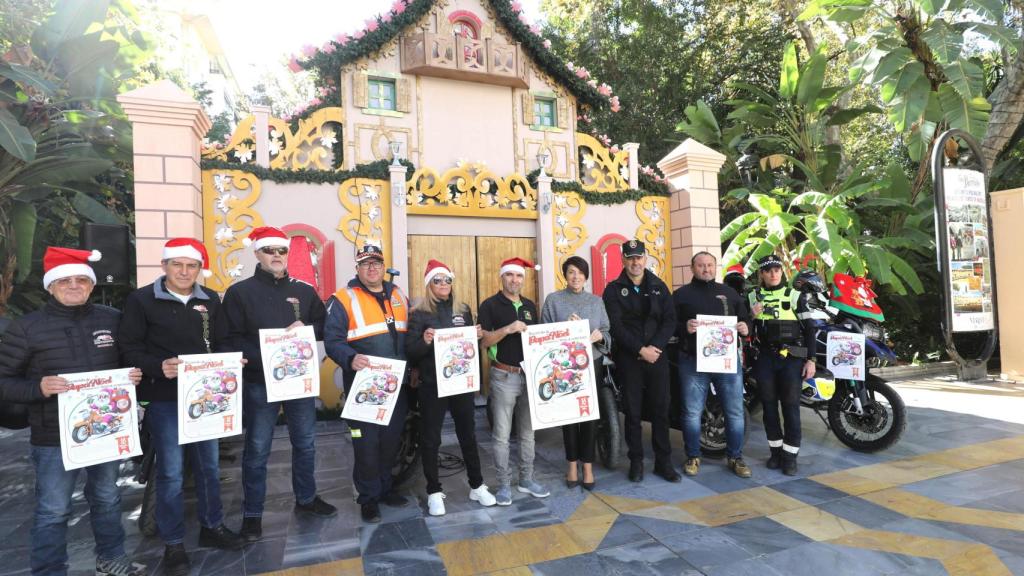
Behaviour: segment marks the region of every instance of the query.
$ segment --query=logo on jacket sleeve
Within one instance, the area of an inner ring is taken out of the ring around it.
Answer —
[[[402,299],[400,295],[394,294],[391,297],[391,303],[393,307],[397,308],[402,307]]]
[[[524,319],[527,321],[531,321],[533,320],[532,315],[530,311],[526,310],[525,312],[524,310]]]
[[[621,296],[623,297],[627,297],[629,292],[627,288],[622,288],[621,291]]]
[[[93,332],[94,344],[95,348],[108,348],[114,346],[115,342],[110,330],[98,330]]]
[[[466,321],[463,315],[457,314],[458,315],[453,315],[452,320],[453,326],[457,327],[461,327],[466,325]]]

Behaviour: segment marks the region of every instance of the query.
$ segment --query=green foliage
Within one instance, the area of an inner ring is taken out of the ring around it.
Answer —
[[[389,160],[381,160],[356,166],[353,170],[345,171],[270,169],[250,163],[241,164],[237,163],[203,159],[200,165],[203,170],[217,169],[238,170],[252,174],[261,180],[272,181],[276,183],[283,183],[338,184],[353,178],[362,178],[384,180],[390,180]],[[407,176],[411,176],[416,169],[414,164],[406,160],[400,160],[401,164],[407,167]]]
[[[603,205],[607,206],[618,205],[628,202],[635,202],[649,196],[670,197],[671,193],[667,186],[648,177],[648,185],[645,186],[644,175],[641,175],[641,189],[630,189],[613,192],[599,192],[585,191],[579,181],[552,181],[551,186],[552,192],[573,192],[577,194],[589,205]],[[539,168],[527,174],[527,179],[533,189],[537,189],[537,178],[539,174]]]

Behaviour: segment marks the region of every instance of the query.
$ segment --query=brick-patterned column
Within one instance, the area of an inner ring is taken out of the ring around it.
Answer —
[[[702,250],[715,255],[722,269],[721,252],[718,183],[718,174],[727,157],[690,138],[686,140],[658,162],[658,166],[665,175],[673,191],[670,204],[672,284],[675,289],[691,279],[690,260],[693,254]]]
[[[160,263],[164,243],[172,237],[191,237],[203,241],[200,153],[201,141],[211,126],[211,122],[198,103],[171,81],[164,80],[116,97],[133,126],[137,285],[149,284],[161,274]]]
[[[992,236],[996,276],[997,306],[1001,367],[1001,372],[1016,381],[1024,381],[1024,326],[1020,321],[1024,316],[1024,301],[1015,296],[1024,280],[1024,269],[1020,265],[1020,246],[1024,245],[1024,227],[1019,226],[1024,219],[1024,187],[991,193]]]
[[[408,217],[405,184],[408,170],[406,166],[393,164],[389,165],[391,199],[391,219],[391,259],[390,266],[397,268],[403,272],[393,281],[408,295],[409,275],[413,273],[409,268],[408,247]]]
[[[537,179],[537,205],[536,264],[542,266],[538,272],[538,302],[542,302],[547,295],[557,291],[556,282],[556,267],[558,266],[554,233],[554,219],[552,183],[553,179],[548,173],[542,172]]]

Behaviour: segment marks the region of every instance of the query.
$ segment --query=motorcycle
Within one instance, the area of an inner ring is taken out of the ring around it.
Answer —
[[[308,362],[302,359],[279,355],[280,353],[273,358],[273,375],[274,379],[279,381],[289,377],[300,376],[306,374],[308,370]]]
[[[359,404],[366,403],[377,405],[382,405],[386,403],[388,399],[388,395],[398,390],[398,381],[397,377],[391,374],[387,374],[385,378],[376,377],[365,387],[357,392],[355,402]]]
[[[80,413],[80,420],[73,425],[72,432],[72,438],[75,442],[80,444],[85,442],[92,437],[100,437],[116,433],[120,431],[122,427],[122,417],[114,413],[101,413],[95,410],[85,410]]]
[[[733,329],[719,327],[711,330],[704,342],[702,352],[705,357],[716,356],[724,356],[728,351],[730,346],[735,339],[735,335]]]
[[[582,380],[580,371],[554,369],[546,378],[540,381],[538,385],[538,393],[542,400],[547,401],[551,400],[556,393],[561,395],[573,393],[579,390],[582,386]]]
[[[852,365],[856,363],[857,359],[862,353],[862,349],[860,345],[856,343],[845,343],[840,348],[832,359],[832,364],[836,366],[845,365]]]
[[[455,375],[460,375],[469,372],[471,368],[471,361],[465,358],[455,357],[451,357],[443,367],[442,371],[445,378],[450,378]]]
[[[197,398],[191,401],[188,410],[189,418],[196,419],[205,414],[211,415],[229,410],[231,405],[229,395],[219,393],[215,394],[208,390],[206,390]]]

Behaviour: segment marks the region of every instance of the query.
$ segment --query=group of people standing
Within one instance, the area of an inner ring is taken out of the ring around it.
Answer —
[[[622,395],[631,482],[644,480],[641,419],[651,420],[655,474],[673,483],[682,480],[671,461],[669,430],[670,337],[680,337],[679,371],[684,401],[685,474],[697,475],[700,465],[700,416],[709,385],[714,382],[726,412],[728,468],[743,478],[752,475],[742,456],[744,418],[741,357],[735,374],[707,374],[695,370],[697,314],[737,316],[739,335],[752,336],[759,352],[754,368],[760,385],[771,457],[767,466],[795,475],[800,438],[799,397],[801,378],[813,376],[814,334],[803,318],[806,308],[781,281],[781,263],[773,255],[760,261],[762,285],[746,300],[729,287],[714,281],[717,264],[711,253],[698,253],[692,260],[694,281],[673,292],[646,267],[646,246],[636,239],[623,244],[624,268],[599,297],[585,290],[590,268],[583,258],[572,256],[561,266],[567,288],[548,295],[540,309],[521,293],[531,262],[513,257],[500,265],[500,290],[481,303],[476,314],[455,296],[455,275],[447,265],[431,259],[424,273],[424,294],[413,309],[402,289],[384,279],[384,254],[372,243],[357,250],[354,279],[323,303],[312,286],[287,275],[289,239],[281,229],[260,226],[247,237],[258,262],[254,275],[231,286],[222,299],[197,282],[210,265],[203,243],[191,238],[170,239],[163,248],[162,277],[130,294],[123,312],[88,301],[97,279],[90,265],[99,253],[50,247],[44,260],[44,286],[51,295],[44,307],[11,323],[0,340],[0,400],[29,404],[32,454],[36,480],[31,562],[32,574],[66,574],[66,534],[78,470],[65,471],[61,459],[56,395],[69,389],[61,374],[130,367],[156,451],[156,513],[158,532],[165,545],[163,568],[166,574],[187,574],[191,564],[184,546],[184,462],[190,457],[195,480],[201,546],[235,550],[260,539],[274,426],[283,410],[291,446],[291,473],[296,513],[332,517],[338,509],[318,495],[315,474],[314,398],[269,402],[259,343],[259,330],[311,326],[329,356],[342,370],[346,395],[371,356],[405,360],[419,372],[420,441],[429,515],[443,515],[445,497],[437,468],[444,414],[452,415],[468,479],[468,497],[482,506],[511,505],[513,489],[542,499],[551,492],[534,477],[534,436],[528,403],[521,333],[535,323],[588,320],[596,382],[603,382],[604,355],[614,360]],[[243,414],[244,428],[242,525],[238,533],[226,527],[221,499],[217,440],[178,445],[177,394],[178,356],[231,351],[243,353]],[[475,432],[474,392],[438,398],[433,347],[436,330],[475,325],[480,347],[490,358],[489,403],[493,416],[492,446],[497,487],[493,495],[485,483]],[[380,506],[408,506],[408,500],[393,489],[391,471],[400,444],[410,400],[407,382],[403,382],[388,426],[347,420],[353,447],[353,481],[364,522],[380,522]],[[125,555],[118,482],[118,461],[83,468],[96,548],[96,574],[116,576],[145,574],[145,568]],[[563,426],[567,488],[594,489],[595,421]],[[513,474],[509,445],[514,424],[519,449],[517,474]]]

